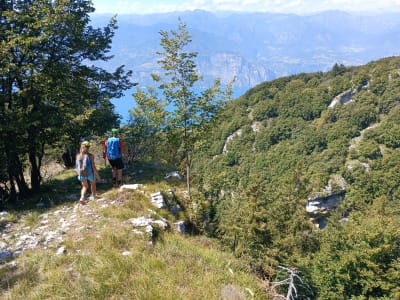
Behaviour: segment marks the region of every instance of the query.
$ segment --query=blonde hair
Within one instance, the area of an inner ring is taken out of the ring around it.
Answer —
[[[88,154],[89,150],[88,152],[88,148],[85,144],[81,144],[80,149],[80,155]]]

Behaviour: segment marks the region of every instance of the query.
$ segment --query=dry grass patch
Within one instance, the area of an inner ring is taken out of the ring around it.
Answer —
[[[239,291],[247,295],[247,299],[265,299],[261,286],[257,279],[243,271],[242,266],[229,254],[222,252],[215,248],[205,248],[202,242],[192,237],[179,236],[169,233],[164,233],[162,238],[154,247],[150,247],[147,240],[130,232],[129,228],[115,230],[103,229],[97,238],[86,236],[80,241],[69,241],[66,254],[62,256],[56,256],[48,252],[30,253],[23,256],[18,264],[19,273],[24,275],[16,277],[9,287],[10,299],[149,299],[165,300],[188,299],[220,299],[221,291],[224,286],[232,285]],[[254,294],[254,298],[245,290],[250,289]],[[232,273],[229,268],[233,269]]]
[[[88,300],[95,299],[164,300],[221,299],[221,293],[226,293],[226,286],[249,299],[265,299],[266,295],[258,279],[247,272],[249,270],[230,254],[222,251],[213,240],[203,236],[192,237],[187,235],[180,235],[155,229],[155,236],[152,244],[148,234],[136,234],[129,219],[144,216],[150,216],[155,219],[164,217],[171,222],[184,215],[184,211],[175,217],[166,210],[156,209],[150,202],[151,192],[175,190],[179,198],[181,189],[171,186],[166,182],[145,184],[140,190],[120,191],[116,189],[104,190],[104,200],[90,201],[85,207],[73,202],[63,201],[70,192],[80,193],[73,171],[69,170],[53,179],[49,190],[54,192],[48,196],[64,205],[55,205],[39,211],[47,217],[33,211],[17,221],[20,229],[24,226],[38,227],[44,219],[49,231],[59,227],[62,219],[69,224],[62,233],[62,241],[47,247],[39,247],[25,252],[15,260],[14,266],[0,269],[0,299],[81,299]],[[60,246],[66,250],[60,255],[55,254]]]

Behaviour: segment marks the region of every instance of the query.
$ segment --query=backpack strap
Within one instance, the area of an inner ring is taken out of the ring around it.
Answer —
[[[91,166],[94,173],[94,155],[92,153],[88,153],[88,156],[90,160]]]

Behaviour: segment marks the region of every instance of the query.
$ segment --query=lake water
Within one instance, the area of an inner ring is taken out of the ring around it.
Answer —
[[[115,107],[115,111],[122,117],[121,122],[121,124],[127,124],[130,114],[129,115],[129,110],[134,108],[136,103],[132,95],[136,90],[136,88],[132,88],[134,89],[127,90],[124,95],[124,96],[118,99],[111,99],[111,101]],[[233,91],[233,99],[235,99],[244,94],[247,90],[248,89],[239,88],[235,88]]]

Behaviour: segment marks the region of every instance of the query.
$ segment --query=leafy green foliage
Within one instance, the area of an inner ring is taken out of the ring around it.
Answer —
[[[57,1],[39,0],[37,1],[2,1],[0,45],[1,58],[0,63],[0,112],[4,126],[0,128],[1,143],[5,153],[6,169],[11,190],[11,196],[15,199],[17,190],[22,196],[30,190],[38,192],[42,180],[41,171],[42,160],[49,146],[55,147],[76,146],[80,137],[92,134],[102,134],[104,129],[118,122],[118,118],[114,113],[109,98],[122,96],[122,90],[130,88],[129,73],[121,67],[112,73],[87,64],[92,61],[110,59],[107,55],[116,26],[114,17],[104,29],[95,29],[89,25],[89,14],[94,11],[90,1]],[[30,185],[25,179],[24,174],[27,164],[30,170]]]
[[[400,292],[397,282],[399,277],[394,274],[398,271],[399,265],[399,219],[389,215],[394,212],[381,214],[382,204],[386,207],[387,203],[382,203],[382,198],[378,198],[371,208],[371,212],[378,208],[378,213],[360,214],[354,214],[351,221],[341,226],[332,225],[325,231],[321,232],[320,241],[320,248],[317,254],[311,260],[307,260],[307,265],[303,267],[311,270],[313,286],[317,287],[315,291],[319,298],[330,299],[346,299],[350,296],[379,299],[384,298],[394,299],[398,297]]]
[[[192,41],[190,34],[187,30],[184,22],[180,21],[177,30],[166,31],[160,30],[162,52],[156,53],[161,57],[158,62],[164,71],[163,77],[157,74],[152,75],[153,79],[158,86],[159,95],[153,89],[147,94],[142,91],[138,91],[133,95],[138,105],[132,113],[131,128],[144,138],[159,132],[165,132],[164,136],[168,141],[171,156],[167,157],[177,164],[183,164],[186,172],[187,189],[190,197],[190,184],[191,180],[190,173],[192,157],[196,150],[203,147],[204,141],[203,135],[211,128],[216,114],[224,105],[231,95],[230,86],[223,92],[220,88],[220,81],[216,79],[213,86],[201,92],[196,91],[202,78],[198,74],[195,61],[197,52],[188,52],[187,48]],[[153,147],[149,147],[149,151],[154,151],[155,143]],[[144,126],[136,123],[142,122]]]
[[[372,62],[364,66],[348,68],[337,65],[328,73],[301,74],[262,83],[227,105],[218,120],[218,125],[209,136],[209,151],[198,153],[193,161],[196,182],[207,196],[210,205],[209,216],[212,226],[208,234],[216,236],[239,256],[248,259],[255,271],[272,275],[277,264],[299,267],[311,289],[303,293],[318,299],[395,299],[399,294],[396,283],[400,278],[396,273],[400,256],[398,251],[399,197],[398,178],[400,162],[399,141],[399,68],[400,58],[394,57]],[[318,230],[311,224],[305,208],[308,199],[328,193],[328,185],[331,193],[346,189],[345,197],[329,219],[326,229]],[[352,88],[354,93],[349,101],[330,106],[333,99]]]
[[[130,150],[134,152],[135,159],[148,160],[154,159],[156,157],[160,160],[165,159],[167,154],[177,154],[173,151],[164,152],[164,149],[168,148],[166,134],[162,131],[166,126],[167,111],[165,110],[167,104],[158,99],[155,90],[150,88],[147,93],[138,89],[133,95],[137,104],[134,109],[130,110],[131,116],[128,127],[126,125],[125,140]]]

